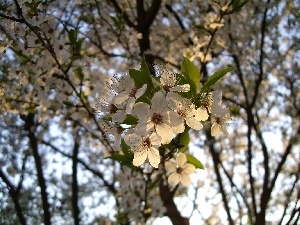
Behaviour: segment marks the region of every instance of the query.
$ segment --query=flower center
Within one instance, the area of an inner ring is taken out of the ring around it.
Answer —
[[[119,125],[116,129],[118,134],[121,134],[122,133],[124,129],[120,126]]]
[[[144,146],[142,147],[149,148],[151,147],[151,142],[149,138],[146,138],[143,142],[142,144]]]
[[[129,94],[129,97],[135,97],[135,96],[137,92],[137,90],[138,89],[135,88],[131,89],[131,90]]]
[[[185,110],[178,110],[177,113],[182,117],[186,117],[187,115]]]
[[[217,124],[221,124],[221,118],[220,117],[216,117],[215,119]]]
[[[164,86],[163,84],[163,88],[167,93],[170,89],[170,88],[174,87],[173,86],[169,84],[165,84]]]
[[[207,97],[201,101],[201,107],[204,108],[208,110],[211,105],[211,99],[208,97]]]
[[[184,171],[183,170],[181,167],[178,167],[176,170],[177,173],[180,174]]]
[[[115,114],[116,113],[118,108],[115,106],[117,105],[111,104],[109,106],[109,113],[111,114]]]
[[[163,116],[159,114],[155,113],[154,113],[151,119],[152,122],[157,125],[162,123],[163,121]]]

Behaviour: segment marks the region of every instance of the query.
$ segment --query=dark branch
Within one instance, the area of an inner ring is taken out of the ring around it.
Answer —
[[[82,160],[78,158],[77,161],[78,162],[82,165],[83,165],[85,169],[89,171],[101,179],[104,184],[104,186],[108,188],[108,189],[111,193],[116,194],[117,192],[113,184],[107,183],[109,182],[104,179],[104,175],[101,172],[96,170],[92,168],[86,163]],[[70,159],[72,159],[72,156],[65,153],[50,143],[51,142],[45,141],[43,139],[42,143],[50,147],[55,151]]]
[[[0,167],[0,177],[7,186],[9,193],[9,194],[13,201],[16,213],[18,218],[21,225],[26,225],[27,223],[25,218],[23,212],[22,208],[19,202],[20,197],[19,194],[19,193],[14,186],[10,181],[9,179],[2,170]]]
[[[35,163],[37,172],[38,182],[40,187],[41,193],[42,203],[44,215],[44,224],[47,225],[51,225],[50,205],[48,201],[48,197],[47,190],[46,181],[44,177],[43,167],[42,165],[42,161],[38,151],[38,141],[35,134],[36,130],[36,125],[34,121],[34,114],[31,113],[26,116],[21,116],[25,123],[24,127],[27,132],[28,132],[28,136],[30,144],[32,150]]]
[[[74,143],[72,161],[72,203],[73,213],[74,223],[75,225],[79,225],[80,223],[80,219],[79,215],[80,213],[78,205],[78,183],[77,176],[78,158],[80,143],[79,136],[78,134],[75,138]]]

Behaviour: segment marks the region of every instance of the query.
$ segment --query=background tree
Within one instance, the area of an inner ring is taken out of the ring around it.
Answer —
[[[299,20],[299,3],[295,1],[239,1],[174,1],[149,0],[129,1],[29,1],[5,0],[0,3],[1,52],[1,56],[0,85],[1,104],[0,173],[0,224],[134,224],[134,221],[149,224],[157,217],[167,216],[173,224],[199,224],[200,219],[206,224],[226,223],[231,224],[297,224],[300,216],[299,195],[299,173],[300,165],[299,142],[300,127],[299,120]],[[228,106],[233,117],[229,127],[229,135],[213,139],[209,130],[210,124],[206,124],[200,132],[190,132],[191,142],[188,151],[204,163],[207,176],[201,170],[193,178],[193,185],[187,189],[180,184],[173,188],[167,184],[167,174],[163,165],[158,171],[152,168],[123,166],[118,161],[105,158],[114,154],[113,143],[102,120],[95,115],[95,106],[100,98],[110,99],[107,83],[115,73],[122,73],[130,68],[139,68],[139,62],[144,54],[152,75],[158,75],[158,69],[153,63],[159,64],[171,71],[179,71],[184,55],[198,65],[202,83],[216,70],[232,65],[236,69],[224,78],[215,88],[223,90],[223,103]]]

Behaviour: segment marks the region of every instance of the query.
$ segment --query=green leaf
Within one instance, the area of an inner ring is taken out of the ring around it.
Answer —
[[[75,69],[74,72],[75,77],[81,81],[84,79],[84,72],[83,74],[82,69],[83,68],[79,67]]]
[[[82,45],[82,44],[85,39],[86,38],[82,38],[78,39],[78,40],[75,45],[75,50],[77,53],[81,53],[80,52]]]
[[[78,32],[78,30],[76,29],[72,29],[68,31],[68,36],[69,40],[72,45],[75,45],[76,43]]]
[[[70,101],[66,101],[68,100],[64,101],[63,102],[63,103],[68,109],[74,107],[74,104]]]
[[[195,157],[189,154],[186,154],[187,160],[188,163],[192,164],[198,169],[204,169],[204,167],[202,163]]]
[[[135,168],[134,167],[132,163],[133,157],[133,153],[125,155],[117,153],[114,154],[110,156],[106,157],[106,159],[110,159],[116,161],[117,161],[122,165],[124,165],[131,168]]]
[[[134,79],[135,85],[136,88],[140,88],[145,84],[147,84],[147,88],[143,96],[139,100],[150,104],[149,99],[153,99],[152,98],[155,92],[153,91],[155,90],[154,87],[152,80],[152,76],[150,73],[145,60],[144,57],[141,61],[141,66],[140,70],[130,69],[129,72],[130,77]]]
[[[115,16],[110,16],[113,21],[114,24],[117,29],[122,30],[124,26],[123,16],[122,14],[118,14]]]
[[[191,94],[193,98],[195,98],[200,85],[200,73],[199,69],[187,58],[185,56],[181,66],[181,73],[183,74],[184,78],[190,85],[190,94]]]
[[[132,154],[132,151],[131,151],[129,146],[125,143],[124,139],[122,139],[121,142],[121,149],[124,155],[128,155]]]
[[[135,125],[139,122],[138,121],[137,117],[134,116],[130,114],[127,114],[125,120],[121,123],[124,124],[131,125]]]
[[[183,152],[187,150],[190,140],[189,132],[190,128],[186,126],[186,127],[184,132],[180,134],[180,137],[179,146],[183,146],[178,149],[179,152]]]
[[[240,1],[242,0],[234,0],[232,4],[232,11],[235,12],[239,12],[245,4],[249,2],[251,0]]]
[[[229,72],[230,72],[235,68],[233,67],[229,67],[224,69],[219,70],[216,72],[211,76],[208,79],[204,84],[201,90],[201,93],[208,93],[219,80]]]

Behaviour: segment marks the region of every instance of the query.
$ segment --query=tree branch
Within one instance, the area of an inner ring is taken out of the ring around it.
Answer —
[[[220,161],[219,154],[215,149],[213,144],[214,142],[212,137],[210,136],[208,130],[206,133],[208,138],[207,142],[209,146],[209,150],[212,156],[214,168],[217,177],[217,181],[219,185],[219,189],[221,194],[227,216],[228,222],[230,225],[234,225],[234,222],[232,218],[227,197],[226,191],[225,191],[219,167]]]
[[[78,133],[74,139],[74,143],[72,161],[72,203],[73,213],[74,223],[75,225],[79,225],[80,223],[80,216],[79,218],[80,211],[78,205],[78,186],[77,173],[78,159],[79,149],[80,143],[79,136]]]
[[[109,182],[104,179],[104,175],[101,172],[96,170],[92,168],[88,165],[82,160],[78,158],[77,157],[77,162],[78,162],[82,165],[83,165],[85,169],[89,171],[101,179],[104,184],[104,186],[108,188],[108,189],[111,193],[116,194],[117,192],[113,184],[107,183]],[[55,151],[70,159],[73,157],[65,153],[53,145],[49,142],[44,140],[42,140],[42,143],[50,147]]]
[[[38,143],[37,139],[35,135],[36,130],[36,126],[34,120],[34,118],[35,114],[29,113],[27,116],[21,115],[21,117],[24,121],[25,122],[24,129],[28,132],[28,136],[30,144],[33,154],[37,171],[38,182],[40,187],[41,192],[42,204],[44,215],[44,224],[47,225],[51,225],[50,205],[48,201],[48,196],[47,192],[46,181],[44,177],[44,175],[41,158],[38,152]]]
[[[164,205],[166,207],[166,211],[165,215],[169,217],[172,222],[173,225],[189,225],[189,221],[188,218],[183,218],[178,210],[173,198],[174,196],[174,191],[172,192],[168,186],[169,185],[164,185],[164,180],[162,177],[160,180],[159,188],[159,192]]]
[[[0,177],[7,186],[9,193],[9,194],[13,201],[16,213],[18,218],[21,225],[27,225],[26,219],[25,219],[22,208],[19,202],[20,196],[19,198],[19,193],[6,175],[2,170],[0,167]]]

